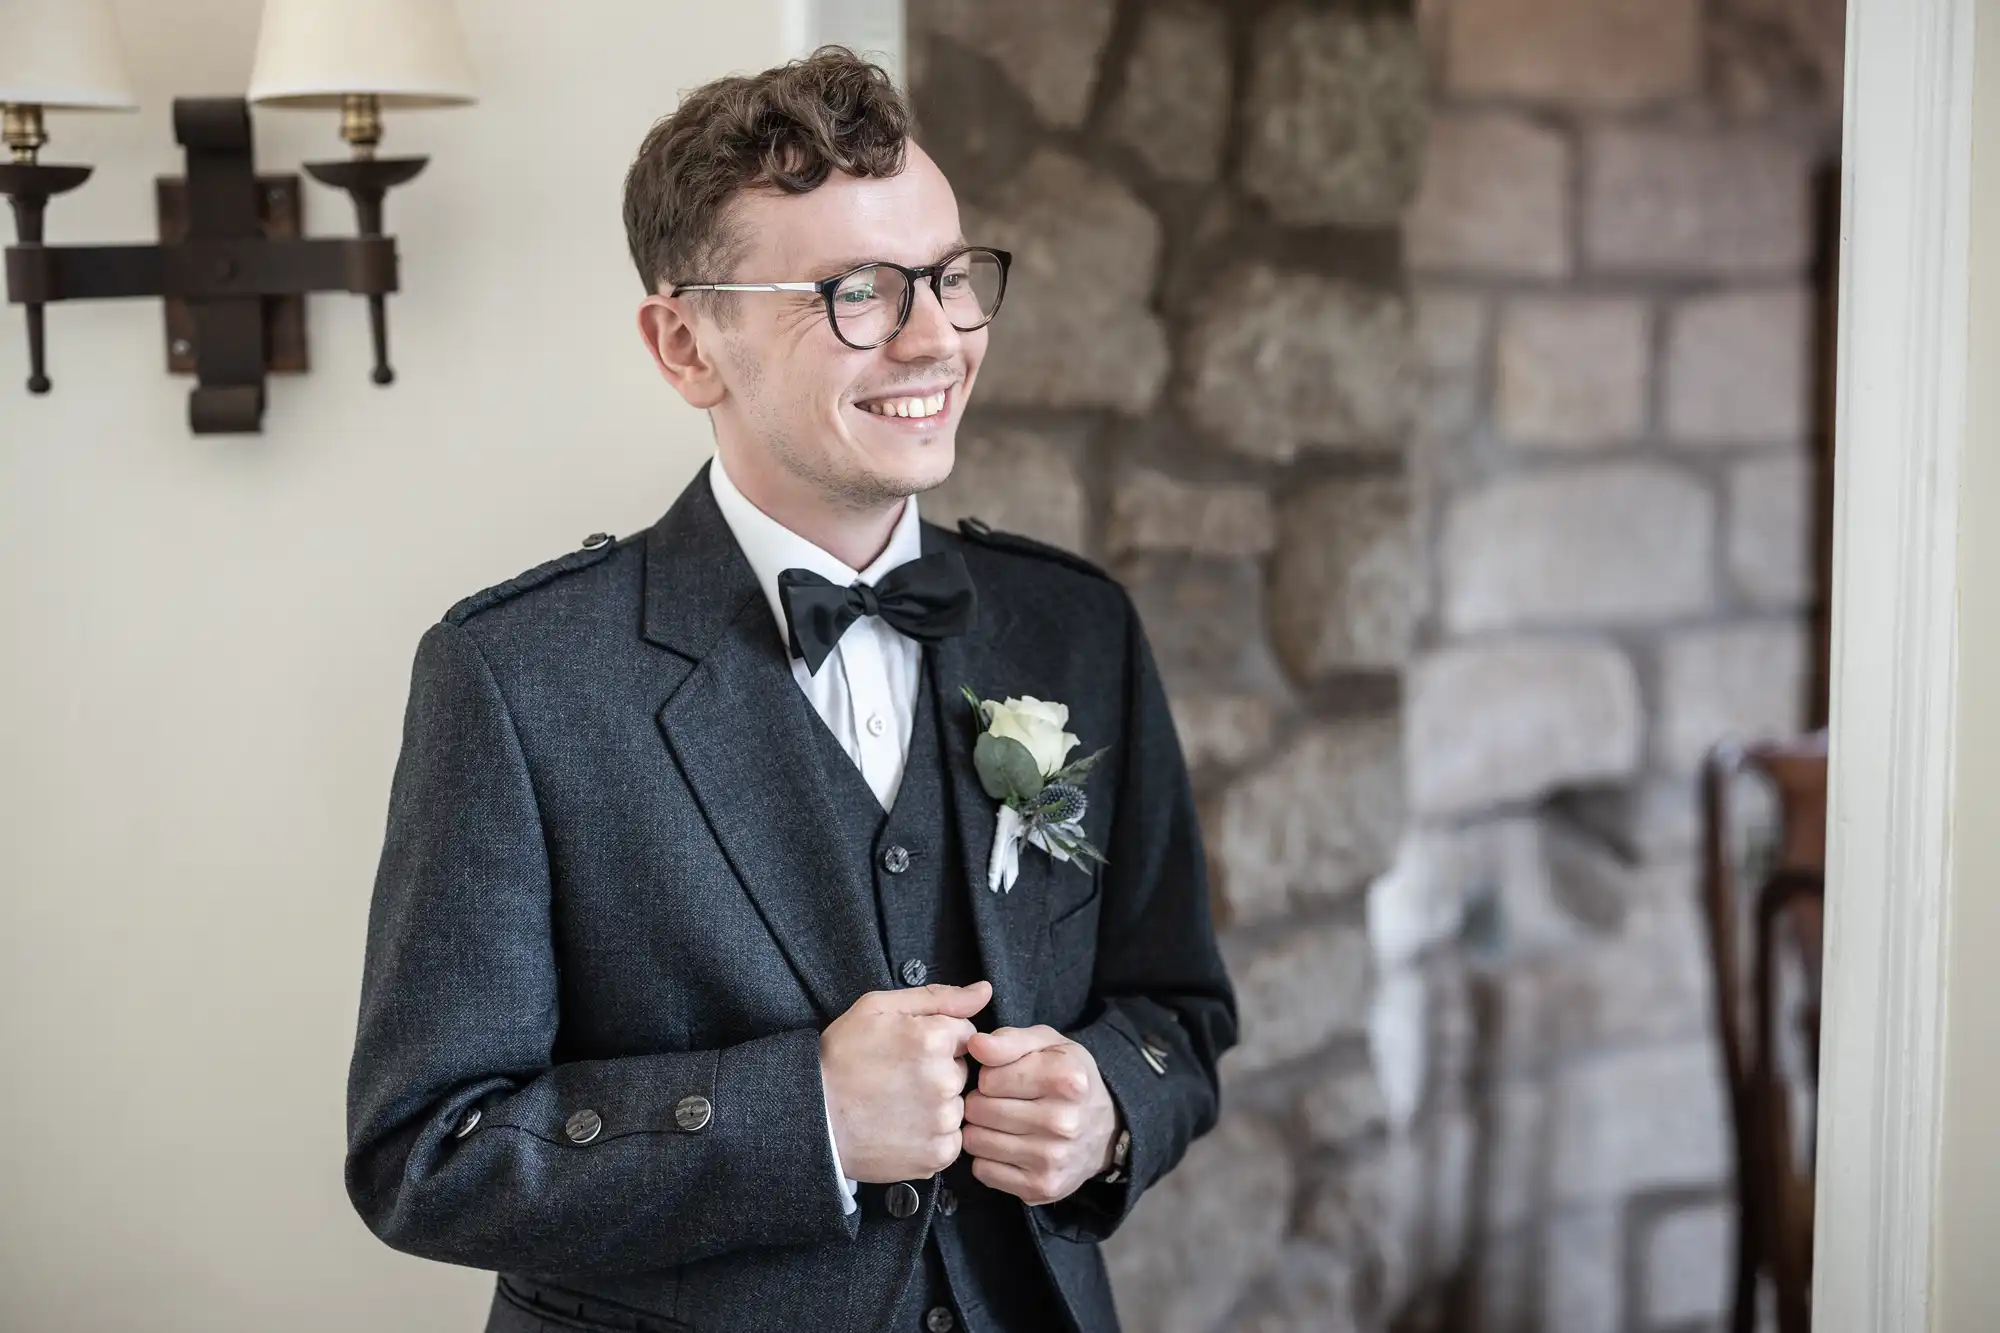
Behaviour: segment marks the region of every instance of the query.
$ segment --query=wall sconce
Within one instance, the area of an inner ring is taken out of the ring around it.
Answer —
[[[474,100],[470,66],[452,0],[266,0],[248,98],[175,98],[174,133],[186,152],[186,176],[155,181],[160,242],[151,245],[51,246],[42,242],[48,200],[83,184],[92,168],[38,164],[45,110],[130,109],[134,104],[107,0],[5,0],[6,41],[0,44],[0,113],[11,161],[0,164],[0,188],[13,206],[19,243],[6,250],[7,300],[26,307],[32,394],[49,393],[43,310],[53,301],[144,296],[165,297],[169,371],[197,375],[188,419],[195,434],[260,431],[267,373],[307,370],[304,300],[308,292],[343,291],[368,297],[376,384],[389,385],[385,296],[398,288],[396,242],[381,231],[384,195],[421,172],[427,158],[378,158],[383,109],[465,105]],[[354,199],[359,234],[347,239],[302,237],[299,179],[256,174],[248,102],[287,108],[338,108],[350,159],[304,164],[306,173]]]

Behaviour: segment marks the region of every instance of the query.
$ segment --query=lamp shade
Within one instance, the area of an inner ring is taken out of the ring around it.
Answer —
[[[137,103],[126,68],[119,33],[107,0],[0,0],[0,102],[64,109],[132,110]]]
[[[436,107],[468,104],[474,100],[474,79],[454,0],[266,0],[262,13],[255,63],[248,93],[249,101],[272,105],[311,108],[339,107],[346,94],[374,94],[384,107]]]

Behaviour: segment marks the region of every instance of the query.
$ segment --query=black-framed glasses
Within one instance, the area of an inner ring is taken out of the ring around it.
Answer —
[[[872,261],[823,280],[767,283],[687,283],[674,286],[671,296],[693,291],[755,292],[812,292],[820,295],[830,326],[843,344],[861,351],[881,346],[900,334],[912,311],[917,284],[926,281],[955,330],[968,333],[988,325],[997,313],[1005,292],[1012,253],[987,247],[967,247],[926,266],[912,268],[886,261]]]

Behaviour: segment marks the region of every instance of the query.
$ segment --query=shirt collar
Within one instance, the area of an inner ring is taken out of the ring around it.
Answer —
[[[786,621],[778,587],[778,574],[786,568],[803,567],[844,588],[857,581],[873,585],[893,569],[921,556],[921,538],[916,496],[908,497],[883,552],[863,570],[856,571],[835,556],[771,518],[740,492],[728,475],[718,453],[708,470],[711,490],[723,518],[746,557],[769,604],[782,639],[786,634]]]

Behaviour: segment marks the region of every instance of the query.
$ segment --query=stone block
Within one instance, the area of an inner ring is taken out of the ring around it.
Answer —
[[[1650,323],[1646,302],[1631,298],[1522,299],[1507,305],[1500,319],[1496,358],[1495,416],[1502,435],[1515,445],[1591,448],[1628,442],[1645,430],[1647,412]]]
[[[1727,557],[1730,573],[1739,591],[1753,604],[1774,609],[1799,609],[1812,600],[1816,581],[1816,470],[1812,459],[1804,454],[1752,459],[1735,464],[1730,471],[1728,492]]]
[[[1709,610],[1714,598],[1715,503],[1704,484],[1673,468],[1641,462],[1612,463],[1507,477],[1456,499],[1445,513],[1441,546],[1446,624],[1460,633],[1519,627],[1646,623]]]
[[[1431,118],[1424,177],[1405,230],[1405,253],[1411,268],[1419,272],[1447,271],[1494,277],[1562,277],[1571,270],[1572,258],[1568,216],[1572,153],[1565,134],[1520,116],[1501,113],[1456,113]]]
[[[1758,120],[1802,124],[1827,136],[1831,147],[1838,147],[1843,90],[1845,0],[1731,0],[1730,4],[1710,6],[1708,44],[1711,98],[1726,117],[1739,122]]]
[[[1268,696],[1256,694],[1202,694],[1175,695],[1168,700],[1186,765],[1193,771],[1211,766],[1236,767],[1255,759],[1270,748],[1275,724],[1274,705]]]
[[[1584,246],[1589,265],[1602,271],[1726,276],[1798,273],[1809,260],[1812,233],[1808,157],[1802,146],[1779,138],[1739,132],[1721,134],[1688,129],[1623,126],[1600,129],[1588,141],[1584,204]]]
[[[1260,948],[1232,935],[1224,940],[1224,954],[1237,994],[1241,1024],[1241,1043],[1223,1056],[1228,1078],[1239,1079],[1314,1052],[1336,1038],[1358,1036],[1365,1031],[1372,974],[1366,938],[1359,928],[1323,923],[1296,927],[1276,941]]]
[[[1510,1068],[1533,1070],[1573,1052],[1631,1043],[1705,1039],[1712,1030],[1711,978],[1703,923],[1696,899],[1697,869],[1690,860],[1645,868],[1630,877],[1632,888],[1620,927],[1609,936],[1556,955],[1529,960],[1510,967],[1499,980],[1495,1051]]]
[[[1636,771],[1641,757],[1643,716],[1636,677],[1630,662],[1615,646],[1603,642],[1514,640],[1459,646],[1421,660],[1408,676],[1406,700],[1410,800],[1417,813],[1444,817],[1535,799],[1556,788],[1622,779]]]
[[[1392,11],[1316,10],[1289,4],[1265,15],[1256,26],[1244,117],[1243,186],[1265,201],[1279,221],[1292,225],[1391,226],[1400,220],[1418,188],[1426,122],[1426,93],[1422,50],[1412,18]]]
[[[1638,1303],[1648,1327],[1666,1327],[1720,1321],[1729,1308],[1735,1231],[1734,1212],[1726,1200],[1718,1198],[1676,1209],[1653,1219],[1642,1241],[1643,1285]]]
[[[1469,430],[1477,420],[1483,389],[1482,362],[1491,320],[1489,303],[1482,295],[1426,285],[1415,292],[1415,352],[1421,377],[1420,421],[1426,433],[1435,438],[1453,437]]]
[[[1385,1327],[1417,1294],[1447,1281],[1467,1256],[1477,1127],[1465,1109],[1447,1109],[1426,1117],[1407,1134],[1395,1134],[1378,1150],[1348,1157],[1342,1174],[1322,1180],[1301,1208],[1300,1235],[1351,1257],[1369,1280],[1360,1311],[1371,1327]]]
[[[1490,1233],[1506,1232],[1530,1223],[1548,1209],[1553,1148],[1547,1087],[1538,1076],[1496,1079],[1482,1110],[1489,1139],[1486,1191],[1480,1210],[1481,1225]]]
[[[957,437],[952,473],[944,484],[920,496],[919,511],[926,520],[953,528],[962,517],[979,517],[995,528],[1022,533],[1079,553],[1087,551],[1085,496],[1077,462],[1082,442],[1079,438],[1043,435],[1020,429],[990,428],[968,423]]]
[[[1713,1185],[1729,1170],[1728,1117],[1721,1080],[1719,1055],[1711,1042],[1698,1040],[1666,1046],[1627,1048],[1571,1062],[1557,1074],[1553,1104],[1553,1182],[1557,1199],[1565,1201],[1617,1200],[1638,1190]]]
[[[1115,0],[1013,0],[1001,5],[985,0],[916,0],[909,6],[908,23],[913,33],[938,35],[957,42],[992,60],[1018,84],[1043,120],[1056,128],[1077,128],[1085,121],[1101,55],[1110,34],[1116,7]]]
[[[1427,1091],[1432,1062],[1432,1043],[1428,1022],[1431,996],[1429,980],[1418,966],[1391,966],[1378,957],[1378,982],[1369,1013],[1369,1052],[1381,1086],[1388,1122],[1397,1132],[1406,1131],[1415,1119]]]
[[[1209,1333],[1247,1287],[1277,1257],[1288,1224],[1293,1194],[1293,1170],[1286,1144],[1269,1127],[1241,1112],[1224,1115],[1212,1132],[1193,1143],[1176,1169],[1150,1188],[1104,1250],[1121,1322],[1134,1333]]]
[[[1120,575],[1130,591],[1169,694],[1275,692],[1282,675],[1270,648],[1264,612],[1264,575],[1256,559],[1214,560],[1170,553],[1131,557],[1120,565]]]
[[[1229,1333],[1359,1333],[1363,1326],[1355,1317],[1359,1290],[1354,1258],[1330,1247],[1296,1243],[1287,1246],[1273,1271],[1235,1319],[1228,1324]]]
[[[1230,449],[1254,459],[1287,463],[1305,450],[1397,446],[1412,415],[1417,388],[1409,306],[1400,295],[1301,272],[1281,272],[1261,263],[1233,268],[1221,275],[1203,301],[1188,336],[1183,403],[1193,418]]]
[[[1184,551],[1215,557],[1258,556],[1270,550],[1277,541],[1277,523],[1269,496],[1261,486],[1237,484],[1221,485],[1185,481],[1154,469],[1134,466],[1123,470],[1115,479],[1106,545],[1115,554],[1136,551]]]
[[[1667,639],[1660,651],[1660,716],[1656,744],[1656,759],[1671,772],[1694,773],[1708,749],[1717,741],[1789,736],[1802,732],[1807,717],[1810,663],[1808,634],[1803,622],[1775,621],[1722,626],[1682,632]]]
[[[1700,86],[1703,11],[1699,0],[1458,0],[1450,6],[1446,26],[1446,64],[1451,92],[1462,96],[1520,98],[1586,110],[1625,110],[1694,94]]]
[[[1133,149],[1156,175],[1173,181],[1200,182],[1212,180],[1218,170],[1228,120],[1231,77],[1227,24],[1223,14],[1212,8],[1181,1],[1145,11],[1121,92],[1109,115],[1110,134]]]
[[[1337,1067],[1323,1072],[1299,1092],[1296,1110],[1308,1141],[1317,1146],[1340,1147],[1371,1135],[1383,1128],[1386,1112],[1382,1090],[1373,1070],[1364,1065],[1356,1067]]]
[[[1478,836],[1480,831],[1457,826],[1420,826],[1405,830],[1391,868],[1370,883],[1367,904],[1369,934],[1377,959],[1387,967],[1414,963],[1425,951],[1450,938],[1460,928],[1466,896],[1487,880],[1489,840]]]
[[[1149,305],[1162,242],[1158,219],[1122,185],[1072,157],[1044,149],[987,206],[965,208],[965,232],[1014,254],[1005,306],[991,327],[988,353],[974,391],[975,401],[1055,408],[1106,408],[1137,415],[1152,406],[1165,380],[1169,362],[1165,329]]]
[[[1807,292],[1793,287],[1761,291],[1740,291],[1688,300],[1673,313],[1669,328],[1666,368],[1665,416],[1667,433],[1676,441],[1699,445],[1802,440],[1810,429],[1813,345],[1812,308]]]
[[[1626,1326],[1623,1315],[1624,1274],[1622,1264],[1623,1229],[1618,1207],[1609,1201],[1565,1209],[1549,1220],[1543,1260],[1542,1322],[1538,1333],[1620,1333]]]
[[[1391,719],[1361,719],[1319,724],[1261,769],[1240,776],[1222,796],[1216,816],[1207,824],[1216,889],[1231,925],[1277,916],[1301,904],[1339,900],[1356,892],[1390,863],[1404,814],[1400,731]]]
[[[1278,547],[1270,570],[1270,614],[1274,639],[1282,660],[1298,681],[1312,682],[1339,671],[1399,668],[1406,662],[1425,597],[1422,557],[1417,544],[1409,485],[1400,477],[1367,477],[1327,480],[1295,494],[1280,509]]]

